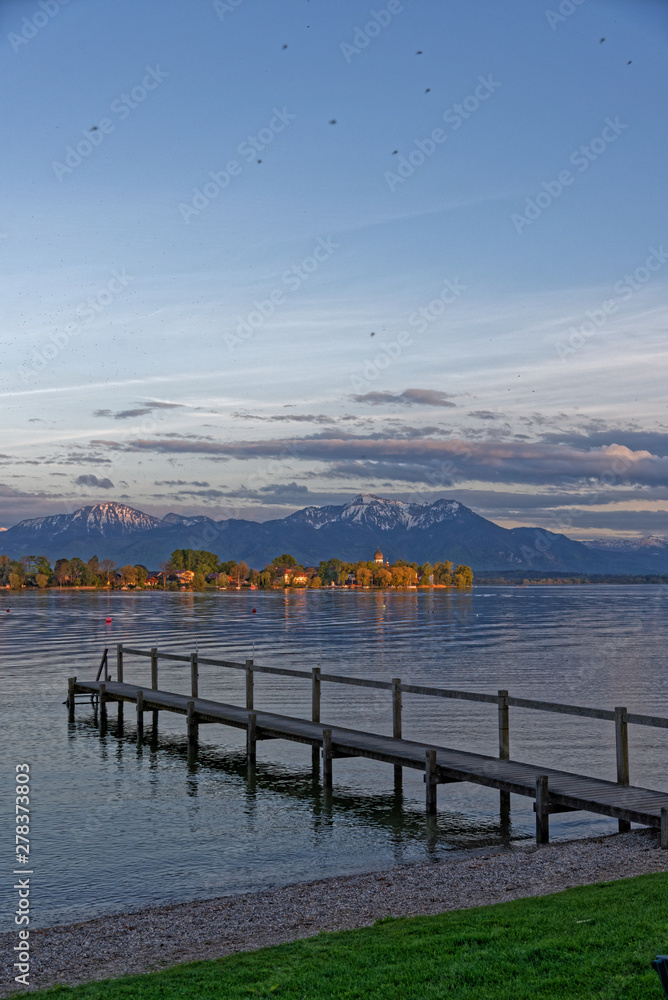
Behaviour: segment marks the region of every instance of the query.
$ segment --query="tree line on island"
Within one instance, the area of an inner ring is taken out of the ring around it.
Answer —
[[[142,564],[117,566],[112,560],[92,556],[87,562],[78,557],[57,559],[52,567],[45,556],[25,556],[17,560],[0,555],[0,587],[13,590],[73,587],[85,588],[194,590],[251,588],[256,589],[313,589],[338,587],[361,588],[453,587],[459,589],[472,587],[473,573],[471,567],[446,561],[419,564],[399,559],[392,563],[378,559],[348,562],[335,558],[321,561],[317,567],[300,565],[294,557],[286,553],[277,557],[260,570],[250,568],[244,561],[221,560],[219,556],[206,550],[177,549],[155,572]]]

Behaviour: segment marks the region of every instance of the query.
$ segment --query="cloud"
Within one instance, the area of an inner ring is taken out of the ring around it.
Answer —
[[[358,402],[376,406],[391,403],[399,403],[405,405],[421,405],[439,407],[455,407],[449,396],[442,391],[416,388],[409,388],[398,394],[377,391],[353,395],[349,397]]]
[[[159,486],[167,486],[171,487],[186,486],[209,487],[209,483],[205,481],[194,481],[172,480],[167,481],[154,481],[154,485]]]
[[[75,481],[75,485],[85,486],[103,489],[110,489],[114,488],[114,484],[109,478],[99,479],[94,474],[89,474],[85,475],[80,475]]]
[[[327,475],[374,477],[447,485],[456,481],[549,485],[598,480],[605,485],[633,484],[653,486],[668,485],[668,458],[656,456],[647,450],[634,451],[617,443],[591,448],[541,442],[502,441],[497,439],[470,441],[453,438],[397,438],[349,435],[330,431],[299,438],[258,441],[219,442],[174,436],[169,438],[137,439],[125,443],[100,441],[95,443],[117,450],[174,455],[181,454],[198,454],[216,458],[235,458],[241,460],[277,458],[328,464]]]
[[[467,416],[482,420],[495,420],[502,419],[502,415],[488,410],[477,410],[473,411],[469,411]]]
[[[108,409],[99,409],[94,411],[92,416],[104,418],[111,418],[115,420],[120,420],[129,419],[145,415],[156,409],[164,409],[181,408],[183,404],[159,401],[143,401],[135,408],[114,412]]]

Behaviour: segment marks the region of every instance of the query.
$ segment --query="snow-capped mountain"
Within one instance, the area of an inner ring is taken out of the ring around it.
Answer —
[[[160,519],[134,509],[124,504],[115,502],[107,502],[81,508],[71,514],[60,514],[21,521],[10,530],[37,537],[49,536],[54,537],[68,533],[82,533],[104,537],[121,535],[150,530],[160,525]]]
[[[400,527],[407,529],[427,527],[444,520],[456,517],[460,510],[467,510],[458,501],[439,500],[431,504],[408,503],[391,499],[381,498],[371,494],[358,494],[347,504],[338,506],[308,507],[286,518],[287,522],[307,524],[317,530],[326,524],[348,522],[384,532]]]
[[[639,552],[645,552],[648,550],[668,550],[668,538],[653,535],[637,538],[609,538],[607,537],[584,540],[583,544],[590,548],[603,549],[614,551]]]

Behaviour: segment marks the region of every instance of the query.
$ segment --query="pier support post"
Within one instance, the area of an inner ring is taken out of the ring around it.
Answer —
[[[158,690],[158,649],[154,647],[150,649],[151,659],[150,663],[151,667],[151,686],[152,690]]]
[[[319,724],[320,720],[321,692],[321,670],[318,666],[312,669],[312,700],[311,721]],[[314,770],[319,770],[319,748],[315,745],[312,749],[312,766]]]
[[[136,705],[137,717],[137,742],[140,744],[143,738],[144,724],[144,714],[143,691],[138,689],[136,697],[137,697]]]
[[[392,678],[392,706],[393,728],[393,738],[398,739],[402,739],[402,703],[401,680],[398,678]],[[394,765],[394,777],[395,785],[401,784],[402,774],[402,769],[401,765]]]
[[[187,737],[189,746],[192,747],[196,746],[198,741],[198,723],[197,725],[194,701],[190,700],[187,704]]]
[[[123,667],[123,645],[118,643],[117,648],[117,683],[123,683],[123,678],[124,674]]]
[[[154,646],[151,650],[151,686],[152,690],[158,690],[158,649]],[[153,709],[152,714],[152,727],[153,735],[156,735],[158,724],[158,709]]]
[[[68,680],[68,722],[72,724],[75,720],[75,693],[74,693],[76,681],[76,677],[70,677]]]
[[[427,750],[425,754],[425,782],[426,812],[428,816],[432,816],[436,815],[437,809],[437,775],[436,750]]]
[[[196,652],[190,654],[191,678],[191,695],[193,699],[198,698],[198,654]]]
[[[668,849],[668,809],[662,806],[661,813],[660,838],[660,847],[663,849]]]
[[[549,795],[548,786],[548,777],[544,775],[536,778],[536,798],[535,802],[536,822],[536,843],[540,845],[549,843],[549,808],[548,799]]]
[[[247,763],[252,764],[256,763],[256,746],[257,736],[256,713],[250,711],[248,715],[247,738]]]
[[[499,758],[505,760],[510,760],[509,727],[509,717],[508,694],[508,690],[498,690],[498,725],[499,747]],[[510,793],[506,791],[500,791],[500,813],[501,825],[504,826],[508,825],[510,814]]]
[[[332,736],[331,729],[323,729],[322,734],[323,773],[323,786],[326,788],[332,788]]]
[[[617,772],[617,783],[623,786],[628,786],[630,781],[628,734],[628,719],[626,707],[615,707],[615,728]],[[630,821],[619,819],[618,824],[619,832],[628,832],[631,828]]]
[[[246,659],[246,709],[252,710],[254,706],[253,675],[253,659]]]
[[[99,706],[100,728],[104,730],[107,724],[106,686],[106,683],[102,682],[99,687]]]

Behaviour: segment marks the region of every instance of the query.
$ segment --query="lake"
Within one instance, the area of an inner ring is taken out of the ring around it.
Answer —
[[[110,706],[108,730],[101,736],[88,705],[78,705],[75,725],[67,726],[67,676],[94,677],[104,648],[120,642],[137,647],[214,656],[330,672],[493,693],[505,687],[514,695],[607,708],[622,704],[634,711],[668,716],[668,588],[659,586],[479,587],[470,592],[332,591],[171,593],[93,592],[5,592],[0,607],[3,780],[3,801],[12,803],[15,763],[30,763],[32,782],[33,927],[66,922],[113,912],[439,858],[534,836],[533,801],[513,796],[510,831],[499,824],[498,792],[467,784],[439,785],[437,835],[426,838],[422,774],[405,770],[401,795],[395,791],[392,766],[359,759],[336,759],[331,797],[313,780],[310,748],[281,741],[260,742],[255,771],[247,771],[244,732],[219,726],[201,726],[198,756],[188,755],[183,717],[163,715],[154,739],[147,713],[144,744],[137,747],[134,710],[127,705],[123,733],[118,732],[115,706]],[[615,780],[614,724],[607,722],[510,709],[511,757]],[[495,706],[404,695],[404,736],[492,754],[499,752]],[[391,693],[323,683],[322,721],[391,733]],[[668,790],[668,731],[631,726],[630,735],[631,783]],[[255,675],[255,707],[304,717],[310,714],[310,683],[296,679]],[[244,674],[202,665],[199,695],[244,705]],[[553,839],[615,832],[617,822],[581,812],[551,817]],[[188,691],[189,666],[160,661],[160,687]],[[149,682],[149,660],[126,656],[125,679]],[[13,845],[10,809],[2,809],[2,842]],[[15,895],[9,875],[1,888],[12,912]]]

